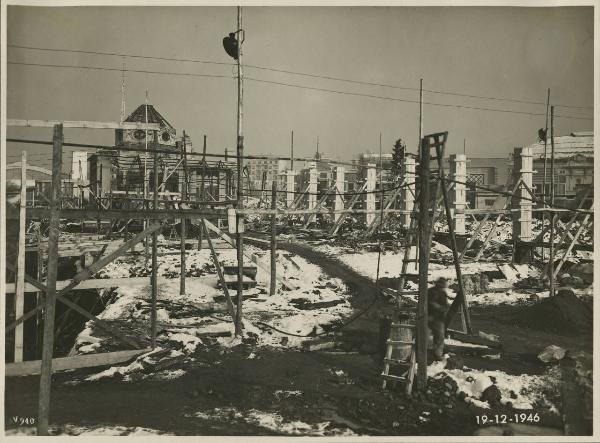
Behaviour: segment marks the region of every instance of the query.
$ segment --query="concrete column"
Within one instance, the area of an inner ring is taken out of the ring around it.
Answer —
[[[374,211],[372,212],[367,212],[366,217],[366,221],[367,225],[371,225],[376,216],[375,209],[376,209],[375,204],[376,200],[374,191],[376,190],[376,182],[377,172],[375,168],[375,164],[367,164],[366,181],[366,185],[365,206],[367,211]]]
[[[450,156],[450,170],[452,179],[455,180],[454,185],[450,194],[450,198],[453,204],[452,211],[455,234],[458,235],[466,235],[465,221],[466,197],[466,166],[467,160],[465,154],[454,154]]]
[[[532,228],[532,215],[533,203],[530,195],[525,186],[521,186],[520,190],[516,190],[515,197],[512,201],[512,208],[520,210],[513,214],[513,241],[528,242],[533,241]],[[525,147],[523,148],[515,148],[513,158],[514,162],[513,175],[515,182],[520,178],[531,190],[533,177],[533,158],[531,148]]]
[[[408,211],[412,211],[414,207],[414,203],[416,186],[415,181],[416,177],[415,170],[415,161],[414,157],[406,157],[403,159],[402,172],[402,176],[407,186],[403,187],[401,191],[401,197],[403,202],[402,209]],[[402,215],[403,227],[408,229],[410,227],[411,215],[408,213]]]
[[[318,172],[316,164],[314,162],[309,165],[309,175],[308,198],[308,209],[314,209],[317,203],[318,181]],[[308,215],[308,222],[311,223],[316,220],[316,214]]]
[[[344,194],[345,186],[345,168],[342,166],[336,166],[336,175],[335,179],[336,187],[335,204],[334,208],[336,211],[344,209],[344,203],[341,194]],[[335,223],[341,217],[341,213],[335,213],[334,218]]]
[[[310,164],[309,169],[309,176],[308,199],[308,209],[313,209],[316,207],[318,186],[318,173],[315,162]]]
[[[289,169],[286,173],[286,207],[289,208],[293,204],[295,197],[294,190],[295,192],[295,171]]]

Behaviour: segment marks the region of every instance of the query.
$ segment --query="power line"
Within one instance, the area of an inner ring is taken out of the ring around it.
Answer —
[[[77,65],[44,64],[8,61],[6,64],[42,67],[83,69],[107,71],[129,72],[150,74],[195,77],[222,78],[233,78],[232,76],[215,74],[186,73],[163,71],[138,70],[118,68],[100,67]],[[409,103],[420,103],[416,100],[404,99],[393,97],[367,94],[354,92],[312,87],[288,83],[267,80],[249,77],[245,77],[245,80],[288,87],[353,96],[393,101]],[[435,106],[505,113],[536,116],[543,116],[546,114],[522,111],[470,106],[465,105],[447,104],[431,102],[424,102],[424,104]],[[555,115],[556,118],[574,119],[581,120],[593,120],[593,117],[581,117],[562,115]]]
[[[236,66],[232,63],[215,61],[183,58],[173,58],[122,53],[82,50],[38,47],[19,45],[6,45],[9,47],[20,49],[55,52],[72,53],[78,53],[143,59],[164,61],[194,63],[217,65]],[[419,91],[420,88],[394,85],[387,83],[371,82],[312,73],[301,72],[248,64],[244,64],[246,68],[261,70],[293,75],[337,81],[356,84],[394,89]],[[510,98],[505,98],[438,90],[428,89],[424,89],[424,91],[434,94],[464,97],[487,100],[514,102],[516,103],[538,105],[546,105],[546,102],[533,101]],[[580,109],[594,109],[593,106],[582,106],[555,104],[556,107]]]

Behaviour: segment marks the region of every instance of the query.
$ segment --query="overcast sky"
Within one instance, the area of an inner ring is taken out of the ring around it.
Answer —
[[[247,7],[242,10],[245,31],[244,64],[403,87],[408,89],[373,86],[246,68],[246,77],[323,89],[417,101],[419,78],[424,78],[424,89],[543,103],[550,87],[552,104],[593,107],[593,7],[555,8],[503,8],[305,7]],[[8,6],[8,45],[13,45],[119,53],[232,63],[222,48],[222,38],[236,27],[236,9],[232,7],[115,7],[45,8]],[[246,80],[244,92],[244,129],[246,153],[289,154],[291,129],[295,134],[295,155],[313,156],[318,135],[322,152],[334,158],[349,159],[366,150],[379,150],[379,132],[383,134],[383,151],[390,151],[395,139],[402,137],[413,151],[418,140],[418,104],[348,95]],[[199,150],[203,133],[208,135],[208,152],[219,152],[235,146],[237,93],[233,66],[126,58],[128,69],[225,75],[231,79],[126,72],[126,102],[127,114],[144,102],[145,90],[149,90],[149,100],[179,132],[185,128]],[[8,64],[7,105],[9,118],[119,121],[121,105],[121,71],[54,68]],[[424,133],[450,131],[448,153],[461,152],[466,138],[467,155],[474,157],[503,157],[515,147],[535,142],[538,129],[544,126],[545,116],[424,105]],[[17,62],[121,68],[123,57],[8,48],[8,61]],[[425,92],[425,102],[545,114],[545,105],[481,99]],[[113,143],[112,131],[66,131],[66,140],[87,143]],[[556,118],[555,134],[593,130],[592,119],[570,119]],[[52,130],[10,129],[9,136],[50,137]],[[593,117],[593,110],[557,107],[557,116]],[[48,148],[34,147],[32,159],[49,164]],[[10,144],[6,163],[14,162],[21,146]]]

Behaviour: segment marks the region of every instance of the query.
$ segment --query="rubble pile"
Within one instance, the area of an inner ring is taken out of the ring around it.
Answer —
[[[591,331],[593,326],[593,315],[591,305],[583,301],[579,298],[570,290],[559,290],[555,296],[546,298],[515,313],[514,320],[516,324],[531,328],[555,333],[563,335],[570,335],[587,332]]]

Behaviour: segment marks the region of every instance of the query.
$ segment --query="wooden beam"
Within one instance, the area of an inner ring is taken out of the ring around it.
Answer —
[[[58,267],[58,247],[60,231],[60,213],[63,135],[63,124],[54,125],[52,163],[52,189],[50,210],[48,250],[48,261],[47,272],[48,284],[46,290],[42,358],[41,362],[38,403],[37,435],[48,435],[48,430],[50,407],[51,379],[54,342],[54,329],[56,294],[56,283]]]
[[[271,217],[270,253],[270,295],[276,294],[277,287],[276,278],[277,273],[276,270],[276,260],[277,240],[276,235],[277,231],[276,222],[276,216],[274,213]],[[276,210],[277,204],[277,182],[273,179],[272,185],[271,208]]]
[[[55,358],[52,361],[52,372],[77,369],[91,367],[112,365],[126,362],[142,354],[149,352],[150,348],[144,349],[128,350],[76,356]],[[40,374],[41,360],[28,361],[17,363],[7,363],[5,366],[5,375],[8,377],[23,376],[27,376]]]
[[[424,389],[427,384],[427,352],[429,331],[428,326],[428,285],[429,251],[431,247],[430,234],[431,229],[429,209],[430,197],[430,146],[426,145],[423,138],[420,145],[420,158],[422,179],[420,191],[418,237],[419,248],[421,252],[418,259],[419,273],[418,291],[419,289],[416,323],[416,351],[418,366],[418,371],[417,384],[419,389]],[[398,289],[401,292],[403,288]]]
[[[80,220],[86,220],[95,219],[99,216],[103,219],[150,219],[161,220],[170,219],[183,216],[187,218],[218,217],[227,217],[227,209],[210,209],[202,208],[200,209],[174,210],[156,209],[158,210],[150,209],[145,210],[137,209],[110,209],[98,211],[98,209],[61,209],[61,218],[65,219]],[[32,219],[49,218],[50,210],[47,208],[35,207],[37,208],[27,208],[27,217]],[[7,204],[6,211],[7,219],[14,219],[18,218],[18,210]]]
[[[68,121],[46,120],[9,119],[7,119],[6,126],[19,127],[47,127],[49,128],[61,124],[63,128],[111,129],[120,129],[129,130],[134,129],[159,130],[161,126],[157,123],[125,122],[121,123],[111,122],[85,121]]]
[[[231,299],[223,273],[210,237],[210,235],[206,226],[206,221],[202,219],[201,223],[200,228],[206,230],[206,236],[209,247],[211,252],[211,256],[215,267],[217,271],[218,277],[224,292],[226,300],[228,310],[232,318],[232,321],[235,321],[236,315],[232,300]]]
[[[85,280],[78,284],[76,288],[78,290],[91,289],[100,289],[115,288],[123,286],[148,286],[149,282],[147,277],[128,277],[130,278],[94,279]],[[63,281],[57,281],[56,285],[58,290],[62,290],[71,284],[72,280],[65,280]],[[40,291],[38,287],[26,281],[25,286],[25,292],[35,292]],[[15,292],[15,283],[6,283],[5,288],[5,294],[11,294]],[[158,277],[158,284],[161,285],[174,280],[163,277]],[[188,281],[197,281],[209,279],[212,277],[188,277]]]

